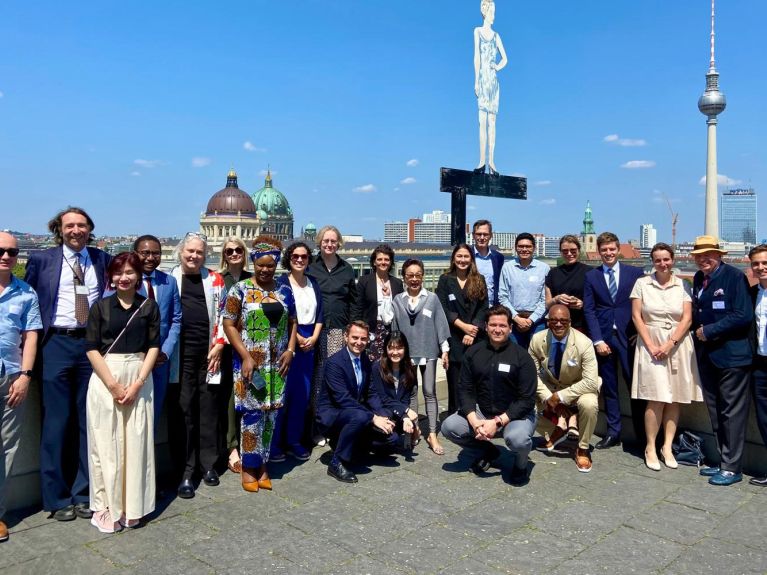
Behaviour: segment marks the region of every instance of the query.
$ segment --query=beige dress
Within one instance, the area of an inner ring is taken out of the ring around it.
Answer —
[[[631,395],[633,399],[643,399],[668,403],[689,403],[693,401],[702,401],[699,374],[691,332],[688,332],[672,350],[668,359],[657,361],[652,358],[641,337],[637,339]],[[653,273],[636,281],[630,297],[634,299],[640,299],[642,303],[641,316],[655,345],[664,344],[673,333],[682,317],[683,304],[691,301],[691,297],[681,278],[673,276],[669,285],[664,289],[657,282]]]

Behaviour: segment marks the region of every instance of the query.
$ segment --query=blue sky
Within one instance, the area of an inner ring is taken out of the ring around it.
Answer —
[[[472,29],[481,24],[478,0],[147,2],[24,2],[12,0],[0,6],[0,227],[42,233],[49,217],[64,204],[82,205],[95,217],[97,234],[144,233],[171,235],[195,229],[209,197],[224,185],[230,165],[238,171],[240,187],[252,194],[263,185],[263,170],[271,164],[275,186],[285,193],[294,209],[297,230],[308,222],[336,224],[343,232],[382,238],[384,221],[403,220],[436,209],[449,210],[449,197],[439,192],[439,167],[473,168],[477,161],[477,111],[473,90]],[[586,199],[591,201],[597,230],[611,229],[626,239],[637,237],[640,223],[655,223],[659,239],[670,240],[670,215],[662,194],[668,195],[679,214],[678,239],[690,239],[702,233],[706,124],[695,103],[704,88],[709,56],[710,3],[706,0],[609,0],[530,2],[497,1],[495,28],[505,44],[510,64],[501,72],[496,164],[502,173],[527,175],[529,186],[528,202],[470,197],[468,220],[489,217],[499,231],[530,231],[555,235],[579,231]],[[765,28],[767,3],[762,0],[720,0],[717,9],[717,68],[729,108],[718,118],[719,172],[737,187],[751,186],[763,194],[767,180]],[[759,237],[767,237],[767,219],[761,217]]]

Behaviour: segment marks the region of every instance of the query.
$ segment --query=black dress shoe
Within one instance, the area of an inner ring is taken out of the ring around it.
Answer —
[[[184,479],[179,486],[177,492],[178,497],[186,499],[190,499],[194,497],[195,493],[194,485],[191,479]]]
[[[620,438],[611,435],[607,435],[595,445],[596,449],[608,449],[615,446],[620,446],[621,442]]]
[[[763,487],[767,486],[767,477],[753,477],[749,480],[749,484],[758,486]]]
[[[509,484],[516,486],[522,486],[526,484],[529,480],[527,466],[523,468],[514,467],[511,471],[509,475]]]
[[[215,470],[211,469],[204,474],[203,478],[203,482],[208,486],[218,486],[220,483],[219,476]]]
[[[331,477],[333,477],[339,481],[347,483],[354,483],[358,482],[356,475],[345,467],[342,462],[339,461],[335,463],[331,462],[328,467],[327,472]]]
[[[75,507],[74,505],[69,505],[65,507],[57,510],[52,515],[55,520],[60,521],[71,521],[76,518]]]
[[[90,519],[93,515],[93,511],[89,507],[89,503],[82,502],[74,505],[74,509],[76,516],[85,519]]]

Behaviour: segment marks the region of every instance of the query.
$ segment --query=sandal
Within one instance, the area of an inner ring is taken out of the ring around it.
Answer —
[[[438,439],[434,436],[433,438],[434,444],[430,441],[431,437],[426,437],[426,442],[429,447],[435,454],[440,456],[444,455],[445,451],[441,444],[440,444]]]
[[[230,453],[230,457],[227,462],[228,469],[233,473],[240,474],[242,469],[241,462],[241,458],[238,457],[236,461],[232,463],[231,454],[236,453],[236,449],[233,449]]]

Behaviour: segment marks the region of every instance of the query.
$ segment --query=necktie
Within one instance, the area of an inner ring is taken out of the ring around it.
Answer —
[[[608,287],[611,298],[614,303],[617,297],[618,289],[617,284],[615,280],[614,269],[612,268],[608,268],[607,271],[609,279],[608,283]]]
[[[150,276],[144,276],[144,281],[146,282],[146,286],[147,296],[150,300],[155,300],[155,295]]]
[[[355,357],[353,361],[354,368],[357,381],[358,392],[362,384],[362,375],[360,357]]]
[[[81,256],[78,252],[75,256],[73,268],[74,277],[73,281],[75,289],[75,318],[79,326],[83,325],[87,322],[89,307],[87,294],[79,288],[85,286],[84,275],[80,260]]]
[[[553,368],[552,372],[557,379],[560,377],[561,365],[563,357],[563,353],[564,343],[556,341],[558,342],[554,342],[554,349]]]

